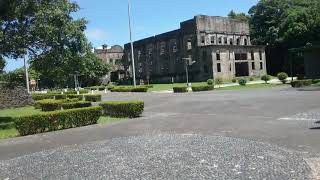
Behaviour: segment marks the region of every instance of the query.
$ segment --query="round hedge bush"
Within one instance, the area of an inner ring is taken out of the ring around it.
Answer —
[[[263,75],[261,78],[261,80],[265,81],[265,83],[266,83],[271,80],[271,76],[267,75]]]
[[[232,80],[232,83],[236,83],[237,81],[236,77],[235,79],[234,77]]]
[[[246,86],[247,82],[248,81],[244,78],[240,78],[238,81],[239,85],[244,86]]]
[[[211,86],[212,85],[214,84],[214,80],[212,79],[208,79],[207,82],[207,84]]]
[[[277,74],[277,78],[284,84],[287,82],[288,74],[284,72],[281,72]]]

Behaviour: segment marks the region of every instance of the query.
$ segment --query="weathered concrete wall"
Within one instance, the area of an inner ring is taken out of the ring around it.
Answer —
[[[34,104],[33,103],[33,101],[31,95],[27,93],[26,89],[22,87],[15,87],[12,89],[0,84],[0,109],[17,107],[21,107]]]

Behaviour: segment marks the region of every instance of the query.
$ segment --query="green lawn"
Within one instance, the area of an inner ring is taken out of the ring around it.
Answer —
[[[237,86],[225,87],[219,88],[216,90],[235,90],[250,89],[268,88],[281,87],[287,87],[285,86],[289,87],[289,85],[285,84],[286,85],[282,84],[248,84],[245,86],[239,86],[241,85]]]
[[[1,121],[1,117],[17,117],[26,115],[30,115],[35,114],[42,113],[42,111],[34,108],[35,107],[29,106],[27,107],[17,108],[0,110],[0,139],[16,137],[20,135],[19,134],[15,127],[13,122],[5,122]],[[99,120],[98,119],[98,124],[106,124],[115,122],[120,121],[125,119],[123,118],[116,118],[105,116],[101,116]]]

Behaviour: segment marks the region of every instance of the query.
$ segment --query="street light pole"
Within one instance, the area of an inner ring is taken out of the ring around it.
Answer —
[[[129,27],[130,38],[131,50],[131,54],[132,64],[133,82],[135,88],[136,86],[136,82],[135,71],[135,67],[134,52],[133,45],[132,36],[131,21],[131,9],[130,0],[128,0],[128,11]]]
[[[24,64],[25,74],[26,82],[27,92],[30,94],[29,79],[28,70],[26,60],[26,56],[25,54],[23,60],[24,58]]]

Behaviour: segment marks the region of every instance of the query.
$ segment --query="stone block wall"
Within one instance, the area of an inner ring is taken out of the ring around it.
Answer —
[[[26,89],[23,87],[18,87],[10,88],[4,85],[1,85],[0,83],[0,109],[10,108],[28,106],[26,105],[31,105],[33,104],[33,100],[30,94],[28,94]]]

